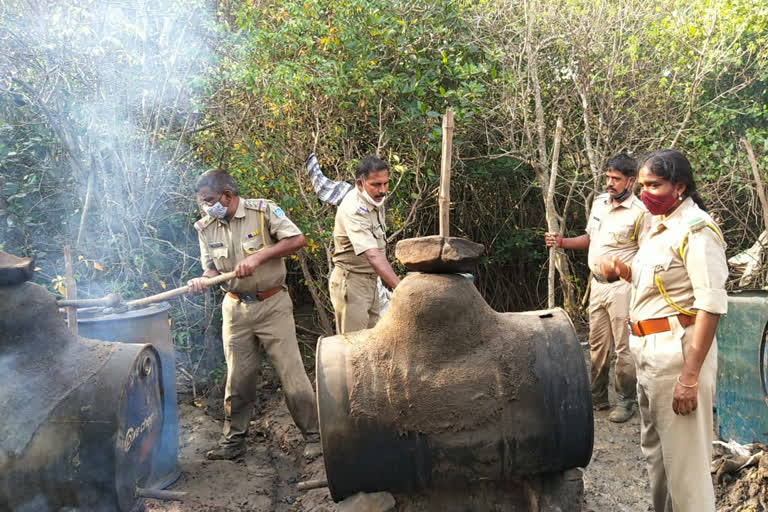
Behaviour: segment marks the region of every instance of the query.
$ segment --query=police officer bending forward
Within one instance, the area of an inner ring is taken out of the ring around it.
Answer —
[[[310,456],[319,454],[318,422],[315,396],[301,360],[296,337],[292,303],[285,285],[286,270],[283,257],[294,253],[305,244],[304,235],[276,204],[265,199],[243,199],[239,197],[237,185],[232,177],[224,170],[212,169],[201,175],[195,185],[197,197],[207,215],[195,223],[199,239],[203,277],[189,280],[190,293],[199,293],[205,289],[205,279],[235,270],[238,277],[225,283],[223,288],[226,293],[222,305],[223,327],[223,346],[227,364],[227,378],[224,403],[225,418],[222,435],[216,448],[207,453],[207,459],[234,459],[246,453],[245,441],[256,395],[261,362],[260,345],[264,348],[280,378],[287,405],[294,421],[310,444],[304,454]]]

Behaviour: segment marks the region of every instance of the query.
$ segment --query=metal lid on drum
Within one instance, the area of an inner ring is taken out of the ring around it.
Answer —
[[[158,314],[165,313],[169,310],[170,306],[168,302],[153,304],[147,307],[139,309],[108,313],[104,314],[104,311],[78,312],[78,324],[98,323],[111,321],[126,320],[146,317]]]

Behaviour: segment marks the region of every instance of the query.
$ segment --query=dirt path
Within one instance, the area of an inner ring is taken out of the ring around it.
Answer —
[[[191,395],[179,396],[180,479],[169,489],[188,492],[183,502],[167,502],[146,499],[146,511],[152,512],[336,512],[338,508],[325,488],[302,492],[296,491],[296,482],[325,478],[322,457],[308,463],[302,457],[303,441],[284,404],[279,390],[272,387],[271,382],[277,382],[270,368],[266,368],[266,384],[262,389],[265,400],[259,405],[249,434],[248,451],[240,461],[207,461],[204,456],[206,451],[214,446],[221,430],[221,423],[206,412],[200,404],[194,405]],[[639,447],[639,418],[637,414],[625,424],[614,424],[608,420],[609,411],[595,412],[595,434],[592,460],[584,472],[584,512],[644,512],[652,510],[645,462]],[[743,508],[729,504],[718,507],[718,511],[737,511],[764,512],[763,508]],[[721,500],[723,504],[740,501],[739,495],[768,494],[764,491],[732,491],[731,502]],[[768,472],[764,479],[755,477],[756,482],[768,482]],[[720,495],[725,489],[715,489]],[[751,480],[741,487],[749,487]]]
[[[181,477],[170,489],[188,492],[184,502],[167,502],[147,500],[147,512],[278,512],[299,511],[332,512],[337,510],[326,488],[298,493],[295,482],[325,477],[321,458],[307,464],[301,456],[303,444],[299,431],[293,424],[282,400],[276,393],[265,403],[262,415],[253,421],[248,450],[243,459],[237,462],[204,460],[205,451],[215,444],[222,426],[200,408],[191,404],[191,397],[181,397],[179,408],[180,458]],[[595,419],[595,441],[593,458],[585,473],[585,498],[584,511],[603,512],[611,511],[626,512],[645,511],[650,509],[649,493],[643,460],[638,447],[639,425],[637,417],[622,425],[610,423],[607,412],[598,412]]]

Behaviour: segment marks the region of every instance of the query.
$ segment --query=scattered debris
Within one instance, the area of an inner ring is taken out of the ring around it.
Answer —
[[[768,510],[768,447],[761,443],[754,443],[747,445],[740,445],[732,441],[727,443],[716,440],[713,444],[714,452],[712,467],[712,475],[716,494],[718,510],[727,510],[733,512],[763,512]]]

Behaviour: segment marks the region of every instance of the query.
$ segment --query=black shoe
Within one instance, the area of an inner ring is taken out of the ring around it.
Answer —
[[[209,460],[234,460],[244,455],[246,451],[246,448],[244,444],[236,444],[232,445],[221,445],[216,448],[211,450],[206,453],[206,458]]]

